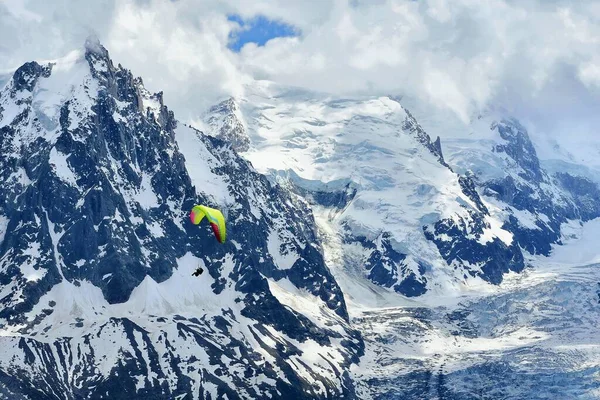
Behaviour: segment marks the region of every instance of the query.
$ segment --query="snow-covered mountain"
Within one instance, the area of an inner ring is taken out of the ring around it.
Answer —
[[[475,276],[498,283],[505,271],[522,269],[524,265],[520,249],[513,245],[511,233],[500,228],[503,222],[494,217],[482,202],[471,179],[454,173],[444,160],[439,139],[433,142],[407,110],[392,98],[358,99],[343,100],[318,97],[311,93],[294,92],[289,93],[271,85],[264,85],[253,90],[246,98],[238,100],[244,120],[238,124],[248,126],[253,147],[244,154],[258,170],[290,181],[312,203],[327,212],[327,219],[340,237],[341,250],[372,281],[408,296],[420,295],[432,288],[443,291],[444,287],[464,280],[464,275]],[[239,114],[230,113],[230,118],[240,118]],[[218,118],[209,112],[209,121]]]
[[[582,246],[558,262],[551,258],[561,253],[561,245],[573,241],[573,230],[600,216],[600,192],[596,183],[600,175],[576,173],[586,166],[560,171],[545,168],[525,127],[509,115],[490,111],[468,123],[430,118],[426,109],[416,107],[415,117],[397,97],[338,98],[278,86],[269,82],[258,82],[247,88],[246,96],[225,101],[237,111],[226,115],[246,127],[251,147],[242,153],[256,168],[310,203],[319,225],[326,262],[344,292],[353,326],[361,330],[366,343],[366,354],[351,370],[361,398],[402,399],[552,398],[558,392],[569,398],[595,398],[598,394],[597,375],[600,365],[594,358],[597,351],[589,345],[600,341],[593,322],[598,310],[595,264],[585,268],[568,261]],[[223,119],[224,108],[211,108],[204,119]],[[581,265],[597,261],[597,257],[580,258]],[[212,135],[227,136],[214,129]]]
[[[398,97],[337,98],[260,81],[249,84],[245,97],[226,99],[203,113],[204,133],[176,119],[159,93],[153,94],[125,67],[113,64],[106,49],[90,40],[83,49],[56,61],[26,63],[4,82],[0,94],[0,399],[146,398],[210,399],[221,398],[499,399],[596,398],[600,397],[597,323],[599,308],[597,236],[600,196],[595,171],[572,163],[565,169],[540,159],[525,127],[510,116],[490,112],[468,123],[451,121]],[[228,240],[221,246],[206,225],[192,226],[187,213],[198,202],[222,209],[227,219]],[[191,274],[200,265],[207,271],[197,278]]]
[[[500,138],[499,142],[482,142],[466,151],[462,148],[452,148],[449,152],[454,163],[461,168],[475,174],[485,197],[488,201],[499,204],[502,209],[506,228],[515,234],[515,238],[521,247],[532,254],[550,255],[551,244],[560,242],[561,225],[574,220],[585,222],[600,216],[600,192],[596,183],[584,176],[565,171],[549,172],[543,168],[525,128],[515,120],[501,119],[490,124],[488,129]]]
[[[90,40],[84,50],[50,63],[29,62],[18,69],[0,92],[0,298],[1,304],[0,397],[13,399],[130,398],[353,398],[355,389],[347,371],[364,351],[359,333],[350,326],[343,294],[324,263],[310,210],[305,201],[270,183],[227,145],[179,122],[163,103],[162,94],[152,94],[125,67],[113,65],[106,49]],[[227,216],[228,240],[223,246],[215,240],[208,226],[189,224],[188,212],[196,202],[220,207]],[[207,271],[197,278],[190,275],[200,265]]]
[[[260,171],[291,182],[295,190],[324,212],[334,231],[341,237],[342,253],[354,260],[370,280],[408,296],[420,295],[431,289],[438,293],[460,287],[473,277],[497,284],[508,271],[521,271],[525,265],[522,249],[528,253],[549,255],[552,243],[560,243],[561,225],[573,220],[584,222],[600,216],[600,192],[596,183],[584,177],[566,172],[551,173],[543,169],[526,130],[516,119],[498,114],[482,116],[462,128],[477,138],[459,139],[445,134],[441,123],[434,142],[414,116],[393,97],[342,99],[280,87],[267,81],[250,86],[246,97],[224,101],[228,106],[213,107],[205,116],[205,120],[235,120],[236,126],[246,126],[252,145],[243,155]],[[220,128],[211,133],[225,138],[226,133]],[[449,136],[450,147],[439,137]]]

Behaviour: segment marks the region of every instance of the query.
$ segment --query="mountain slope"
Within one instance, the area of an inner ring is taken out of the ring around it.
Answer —
[[[316,243],[313,219],[305,202],[270,184],[228,146],[178,122],[162,101],[162,94],[150,94],[126,68],[114,66],[105,48],[90,40],[85,49],[46,66],[33,62],[21,66],[0,93],[1,203],[0,291],[3,306],[0,369],[5,395],[26,398],[246,398],[288,397],[309,398],[353,397],[354,391],[347,370],[363,351],[359,334],[349,326],[344,297],[326,266]],[[196,202],[217,206],[227,214],[228,240],[223,246],[215,241],[207,226],[192,226],[186,214]],[[208,271],[196,279],[190,275],[198,265]]]

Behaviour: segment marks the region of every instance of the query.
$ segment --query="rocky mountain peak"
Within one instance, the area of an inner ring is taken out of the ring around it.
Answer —
[[[48,77],[51,72],[51,65],[47,66],[43,66],[34,61],[24,64],[15,71],[12,79],[14,90],[19,91],[24,90],[32,92],[39,77],[41,76]]]
[[[491,130],[496,130],[500,136],[507,143],[496,145],[495,151],[504,153],[512,159],[522,170],[520,174],[523,178],[539,182],[542,180],[542,172],[535,148],[526,130],[515,118],[510,119],[503,119],[498,122],[494,122],[491,126]]]
[[[222,142],[180,123],[164,103],[162,93],[152,94],[123,65],[115,67],[104,46],[89,40],[81,57],[58,60],[52,69],[33,62],[22,66],[0,93],[2,112],[0,127],[0,273],[0,323],[7,333],[1,347],[13,353],[0,359],[1,378],[15,382],[25,396],[37,398],[65,392],[69,397],[136,396],[171,399],[199,393],[202,398],[253,398],[280,394],[293,398],[354,396],[347,370],[363,350],[362,340],[351,327],[343,295],[317,247],[313,216],[304,204],[270,183]],[[228,241],[223,245],[215,240],[208,225],[193,226],[187,215],[194,204],[205,204],[222,209],[227,216]],[[314,346],[337,356],[324,365],[311,354]],[[206,272],[196,279],[191,273],[200,265]],[[299,307],[297,301],[311,304],[311,308]],[[14,95],[15,86],[27,93]],[[73,373],[60,374],[61,367]]]
[[[237,102],[232,96],[210,108],[203,118],[209,129],[209,133],[231,144],[234,149],[239,152],[243,152],[249,150],[250,146],[250,142],[245,121]]]

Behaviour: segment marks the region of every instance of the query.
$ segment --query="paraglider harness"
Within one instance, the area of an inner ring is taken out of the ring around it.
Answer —
[[[194,276],[198,276],[202,274],[203,272],[203,268],[200,267],[200,266],[195,270],[196,271],[191,274]]]

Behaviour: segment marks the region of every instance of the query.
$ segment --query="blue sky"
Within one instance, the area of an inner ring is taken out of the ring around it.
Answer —
[[[242,28],[238,31],[234,32],[229,36],[231,41],[228,47],[237,53],[247,43],[252,42],[262,46],[271,39],[278,37],[298,36],[299,30],[293,26],[285,23],[269,19],[263,16],[258,16],[245,20],[238,15],[229,15],[228,19],[239,24]]]

